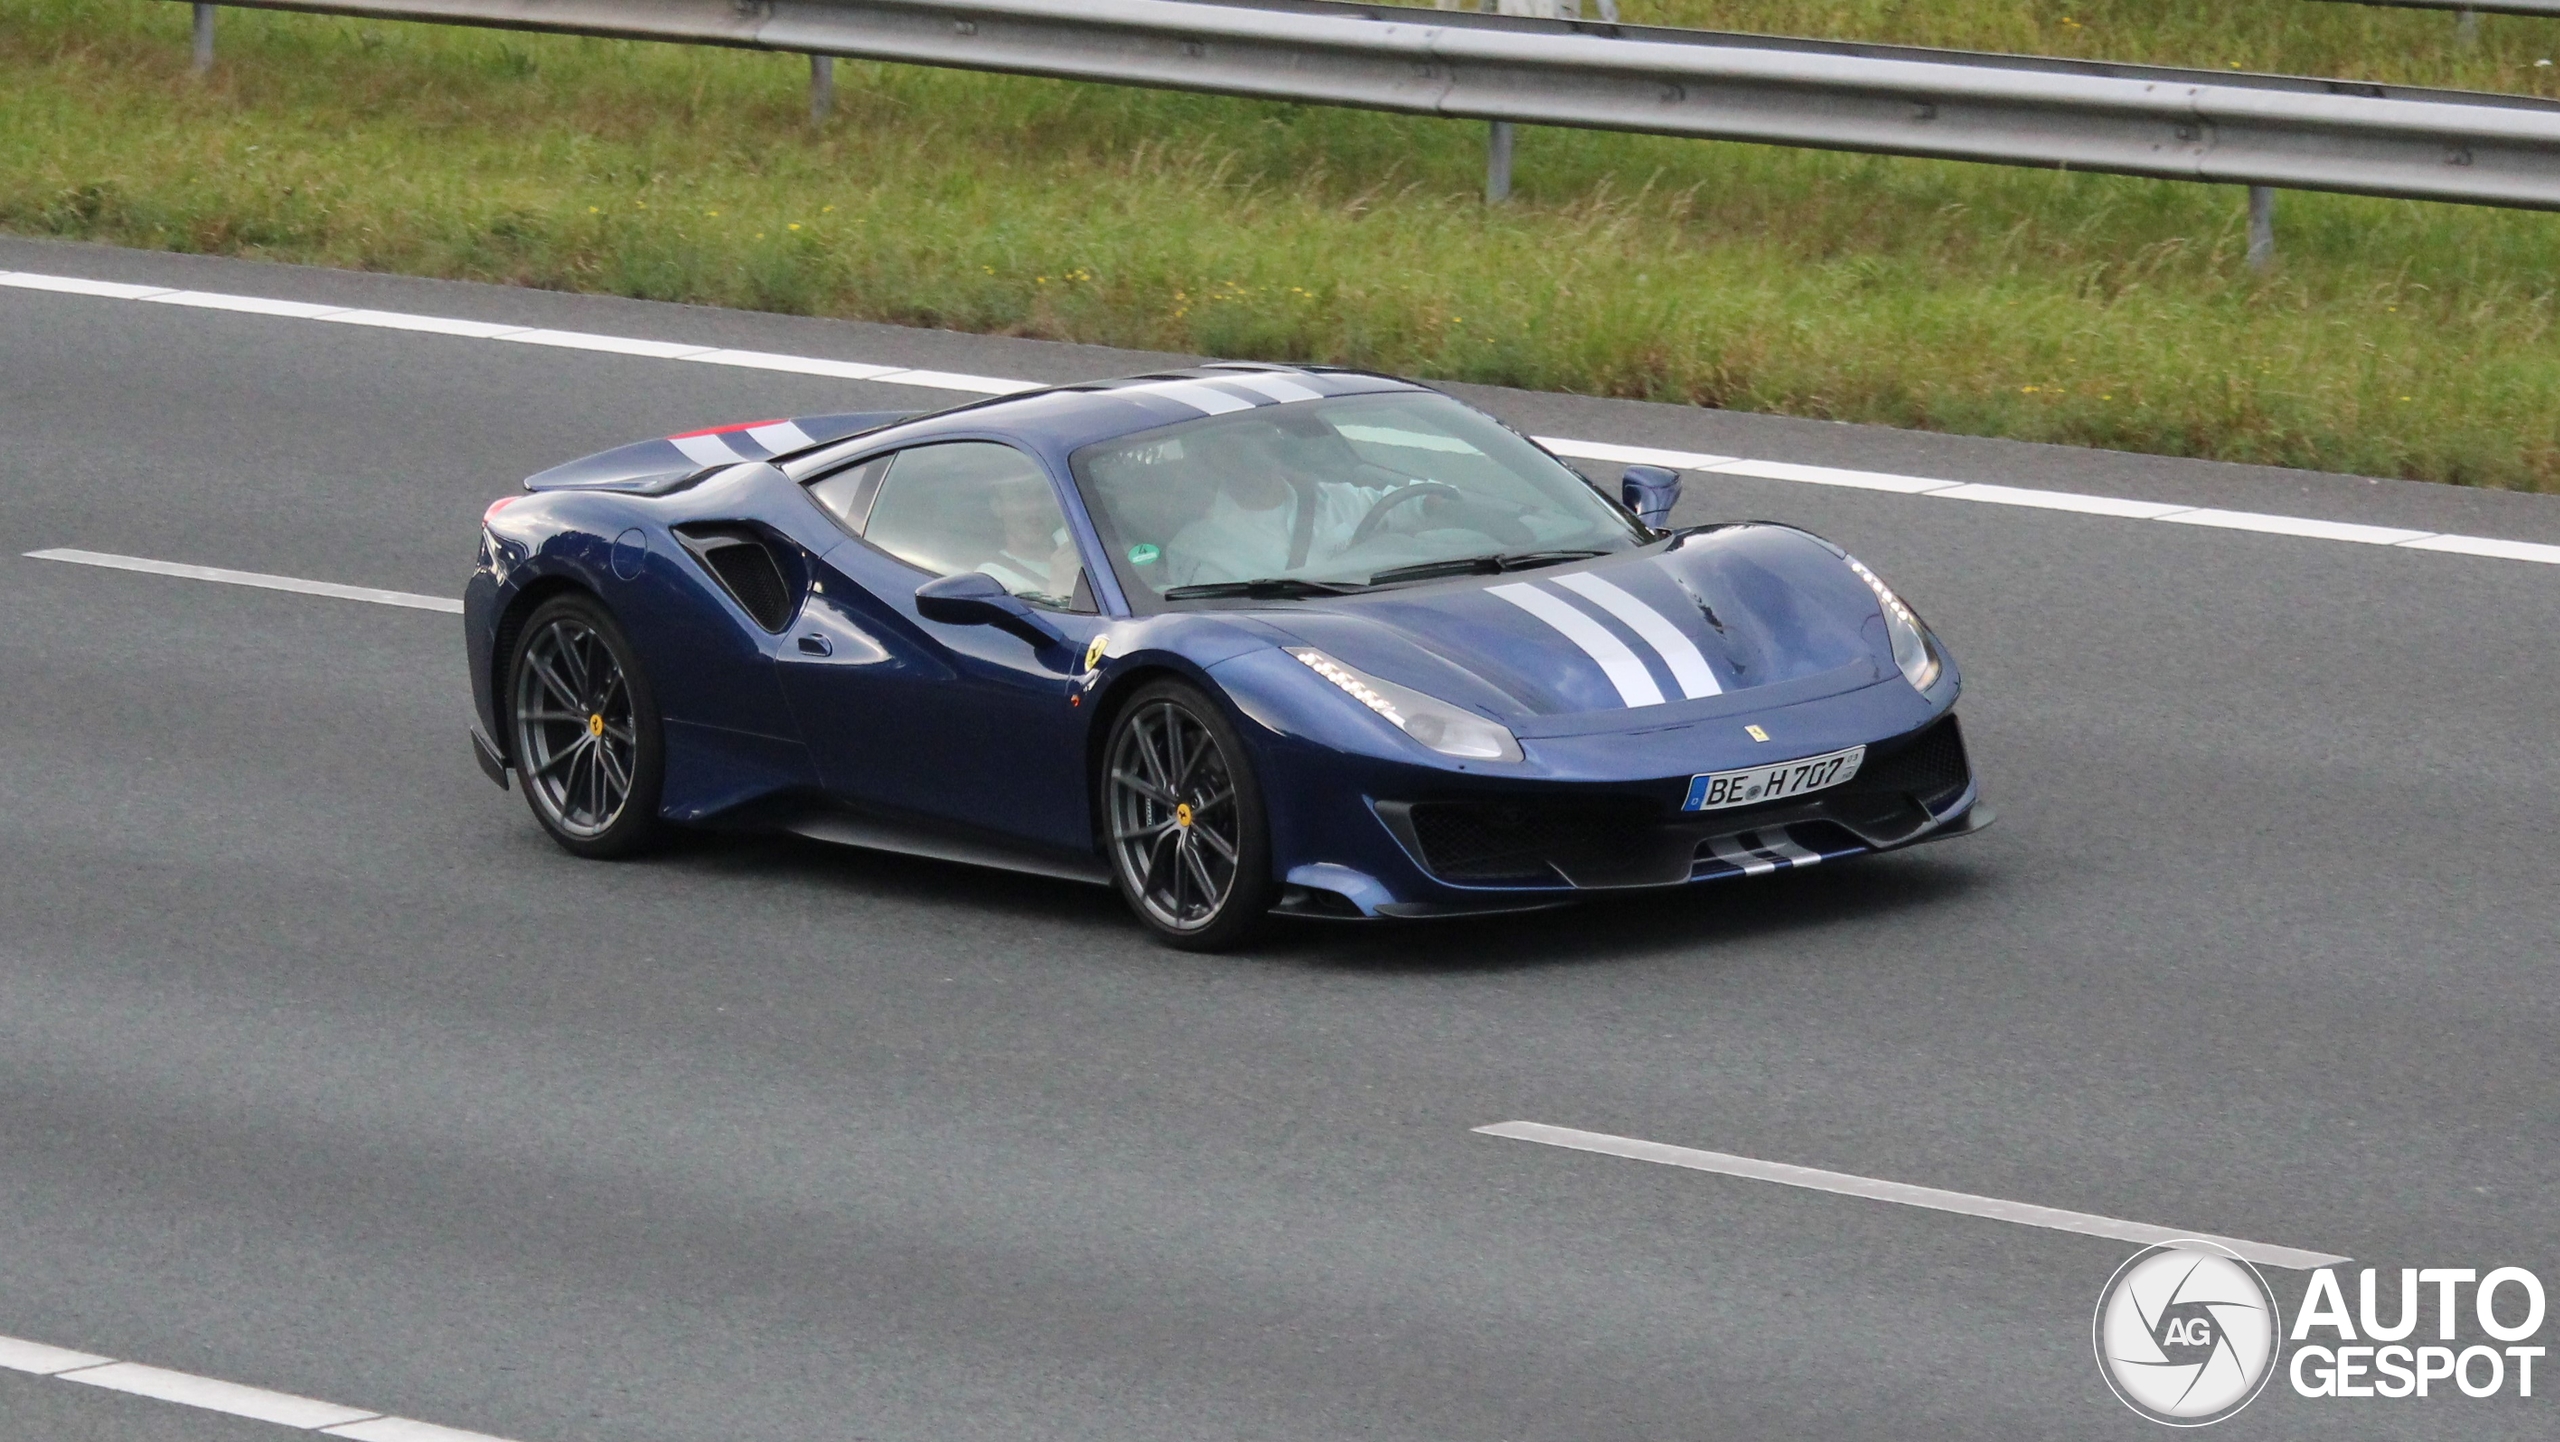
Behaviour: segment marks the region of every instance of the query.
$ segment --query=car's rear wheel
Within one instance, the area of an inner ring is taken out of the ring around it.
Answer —
[[[1115,717],[1101,782],[1107,846],[1117,887],[1134,912],[1158,937],[1178,948],[1203,951],[1228,949],[1246,940],[1264,924],[1276,895],[1262,795],[1246,749],[1220,709],[1196,688],[1177,682],[1158,682],[1145,687]]]
[[[514,763],[529,806],[540,825],[564,848],[583,857],[602,859],[634,855],[656,838],[664,767],[663,735],[652,694],[626,637],[602,604],[584,595],[564,595],[540,604],[521,629],[511,657],[508,690]]]

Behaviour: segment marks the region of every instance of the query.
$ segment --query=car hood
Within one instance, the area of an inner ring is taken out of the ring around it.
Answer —
[[[1359,669],[1492,715],[1526,738],[1681,724],[1716,714],[1800,702],[1868,686],[1896,673],[1877,600],[1830,545],[1792,527],[1747,523],[1690,531],[1669,545],[1578,564],[1313,602],[1266,616],[1273,629]]]

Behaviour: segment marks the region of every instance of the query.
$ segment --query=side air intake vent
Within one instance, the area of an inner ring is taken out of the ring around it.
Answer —
[[[795,609],[795,587],[769,541],[746,527],[691,525],[677,528],[678,537],[750,616],[768,632],[780,632],[788,623]]]

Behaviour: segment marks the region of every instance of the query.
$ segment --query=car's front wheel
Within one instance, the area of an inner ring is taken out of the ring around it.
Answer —
[[[537,820],[562,847],[582,857],[602,859],[634,855],[656,838],[664,767],[663,734],[652,694],[626,637],[602,604],[585,595],[563,595],[540,604],[521,629],[510,660],[508,694],[514,763],[527,801]]]
[[[1107,844],[1117,888],[1135,913],[1160,939],[1185,950],[1214,951],[1239,945],[1264,924],[1277,894],[1261,792],[1247,751],[1222,712],[1208,697],[1189,685],[1171,681],[1149,684],[1119,712],[1110,735],[1101,785]]]

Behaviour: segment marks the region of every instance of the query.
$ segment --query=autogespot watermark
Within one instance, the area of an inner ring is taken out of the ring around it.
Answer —
[[[2101,1293],[2092,1330],[2101,1373],[2124,1404],[2151,1420],[2174,1426],[2203,1426],[2226,1419],[2250,1404],[2280,1370],[2297,1396],[2318,1399],[2532,1398],[2535,1364],[2548,1350],[2535,1341],[2547,1317],[2545,1289],[2536,1274],[2519,1266],[2400,1268],[2393,1288],[2383,1269],[2365,1268],[2353,1272],[2354,1307],[2335,1267],[2311,1272],[2289,1334],[2273,1290],[2254,1266],[2213,1242],[2180,1241],[2144,1250],[2121,1266]]]
[[[2103,1374],[2125,1405],[2155,1421],[2178,1426],[2200,1426],[2219,1421],[2247,1406],[2267,1383],[2282,1333],[2274,1294],[2256,1269],[2227,1250],[2202,1242],[2183,1242],[2147,1249],[2122,1265],[2101,1294],[2093,1325],[2094,1344]]]

